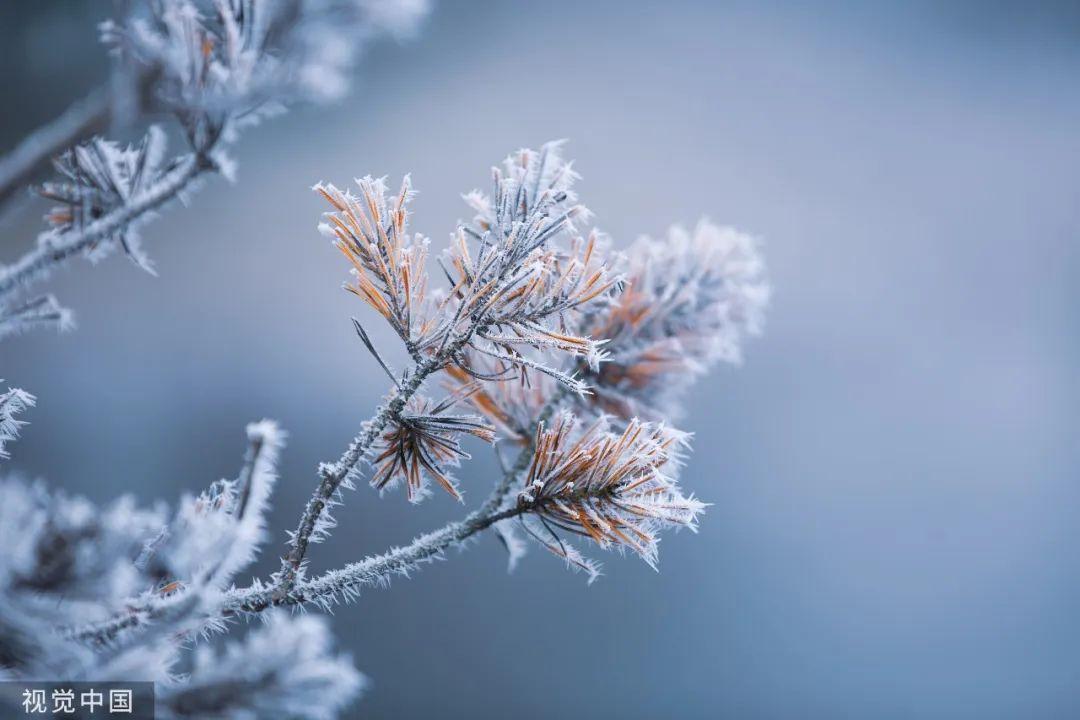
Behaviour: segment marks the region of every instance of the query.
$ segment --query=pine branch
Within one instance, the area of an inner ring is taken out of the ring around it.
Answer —
[[[34,131],[0,160],[0,205],[5,202],[23,187],[27,186],[49,161],[62,151],[104,131],[109,121],[110,109],[110,94],[106,88],[99,88],[72,105],[60,115]]]
[[[46,235],[40,239],[37,246],[10,265],[0,269],[0,299],[43,278],[54,268],[100,243],[109,241],[117,232],[174,199],[191,186],[194,181],[205,173],[216,169],[214,163],[204,154],[192,153],[179,160],[176,166],[153,185],[127,203],[80,229]]]
[[[524,511],[516,506],[503,508],[505,499],[520,477],[529,467],[535,448],[535,426],[550,419],[566,393],[558,390],[541,412],[513,464],[500,478],[482,505],[463,519],[421,536],[405,547],[395,548],[383,554],[368,557],[337,570],[330,571],[316,578],[296,582],[285,591],[282,586],[255,585],[228,593],[225,605],[226,612],[260,612],[270,607],[314,603],[332,603],[335,597],[353,598],[361,587],[384,584],[386,577],[395,574],[406,574],[450,547],[461,544],[476,534],[503,520],[518,516]]]
[[[530,432],[512,466],[503,473],[481,506],[460,520],[418,537],[408,545],[362,559],[338,569],[329,571],[316,578],[296,581],[287,592],[281,592],[281,585],[258,581],[250,586],[227,591],[220,613],[225,617],[237,614],[258,614],[275,607],[304,605],[310,603],[329,605],[341,598],[354,598],[362,587],[384,585],[387,578],[393,574],[406,575],[451,547],[462,544],[478,533],[504,520],[516,517],[528,510],[517,506],[504,507],[505,499],[520,477],[528,468],[533,457],[535,432]],[[64,631],[65,636],[95,645],[111,643],[120,634],[153,622],[175,604],[175,600],[166,598],[154,604],[132,608],[123,614],[104,621]],[[537,424],[547,421],[558,407],[564,395],[560,393],[552,398],[536,419]]]
[[[284,595],[270,586],[254,586],[228,593],[224,607],[226,613],[258,613],[273,607],[299,605],[313,603],[326,607],[333,604],[339,596],[348,599],[356,596],[361,587],[376,585],[383,585],[388,577],[394,574],[406,575],[424,562],[430,560],[452,546],[462,543],[474,535],[503,520],[515,517],[527,511],[515,506],[496,512],[475,511],[461,521],[451,523],[436,531],[419,537],[405,547],[393,549],[381,555],[371,556],[337,570],[330,571],[314,579],[297,582]]]
[[[515,517],[527,510],[514,506],[500,510],[502,503],[518,477],[527,469],[532,456],[533,446],[530,441],[520,452],[512,468],[503,475],[483,504],[463,519],[416,538],[409,545],[366,558],[338,569],[329,571],[314,579],[298,581],[284,594],[278,584],[257,582],[248,587],[227,591],[221,609],[221,615],[226,617],[238,614],[257,614],[275,607],[303,605],[308,603],[331,604],[338,597],[353,598],[362,587],[382,584],[391,575],[408,573],[452,546],[460,544],[476,534],[503,520]],[[122,633],[151,624],[176,605],[177,598],[163,598],[154,602],[132,607],[123,614],[81,627],[61,629],[63,636],[96,646],[112,643]]]
[[[449,359],[457,353],[471,337],[471,332],[449,344],[439,352],[413,366],[412,371],[393,391],[392,399],[378,408],[374,416],[364,424],[361,432],[356,436],[338,461],[320,466],[320,483],[306,506],[296,530],[292,537],[290,550],[282,561],[282,567],[277,579],[275,593],[282,598],[289,593],[296,581],[311,541],[319,541],[319,524],[323,520],[335,494],[372,447],[385,427],[401,413],[409,399],[413,397],[428,377],[444,367]]]

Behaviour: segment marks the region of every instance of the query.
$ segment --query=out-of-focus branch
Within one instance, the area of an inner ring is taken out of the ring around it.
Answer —
[[[0,299],[42,278],[54,267],[100,243],[108,241],[114,233],[175,198],[204,173],[214,169],[214,163],[203,155],[191,154],[182,159],[156,183],[128,202],[81,229],[41,236],[36,247],[10,265],[0,269]]]
[[[110,119],[110,93],[107,88],[98,88],[82,99],[74,103],[63,113],[31,133],[6,155],[0,159],[0,205],[31,183],[52,158],[64,150],[105,131]]]

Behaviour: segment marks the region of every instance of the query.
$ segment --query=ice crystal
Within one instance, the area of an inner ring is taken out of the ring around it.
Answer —
[[[102,25],[102,37],[120,57],[133,79],[156,76],[156,100],[183,113],[197,113],[224,118],[246,117],[292,101],[325,101],[339,98],[348,88],[349,73],[365,41],[381,33],[407,34],[427,11],[426,0],[160,0],[138,3],[127,17]]]
[[[453,234],[441,268],[448,286],[428,292],[428,240],[408,231],[409,177],[393,195],[382,180],[360,179],[358,196],[321,183],[314,188],[332,205],[321,227],[352,266],[348,288],[394,328],[411,361],[395,372],[357,319],[352,320],[360,340],[391,381],[390,391],[337,461],[319,464],[317,488],[305,507],[277,572],[239,588],[233,584],[266,540],[265,521],[283,435],[271,421],[247,426],[248,449],[239,473],[182,499],[176,511],[140,509],[127,497],[103,508],[11,478],[0,481],[0,541],[9,550],[0,560],[0,677],[147,680],[157,682],[159,718],[334,718],[365,684],[346,657],[332,655],[328,628],[320,618],[289,619],[275,608],[310,604],[327,610],[397,576],[406,576],[489,528],[506,549],[511,570],[527,547],[518,530],[594,580],[600,569],[570,541],[575,537],[605,549],[629,550],[655,569],[661,531],[695,526],[706,505],[682,489],[677,479],[689,436],[668,426],[682,391],[716,361],[738,362],[744,336],[758,331],[769,292],[755,241],[704,222],[691,234],[675,227],[665,241],[641,240],[624,260],[599,231],[577,229],[589,215],[573,193],[575,173],[555,142],[536,151],[520,150],[494,171],[494,192],[466,195],[477,216]],[[58,203],[38,252],[0,275],[0,299],[60,254],[122,246],[145,266],[131,238],[133,223],[183,190],[202,169],[222,166],[216,148],[241,106],[261,106],[260,92],[282,78],[261,75],[275,66],[258,22],[266,8],[241,0],[205,5],[181,0],[154,5],[156,25],[133,22],[115,37],[139,38],[165,78],[160,88],[188,131],[192,154],[163,166],[161,137],[154,131],[140,145],[124,149],[99,140],[75,148],[57,163],[66,180],[43,190]],[[494,444],[503,471],[486,500],[463,518],[388,551],[309,577],[306,552],[336,525],[332,512],[367,467],[375,489],[404,485],[410,501],[420,500],[433,484],[462,499],[450,470],[469,457],[462,442],[470,437]],[[49,296],[28,303],[0,305],[0,336],[35,323],[63,324],[63,312]],[[35,400],[18,389],[0,395],[0,456],[21,425],[17,416]],[[237,616],[259,614],[269,623],[219,652],[208,645]],[[441,373],[450,397],[437,403],[422,395],[423,385]],[[471,407],[478,416],[452,412],[457,404]],[[501,455],[508,445],[519,452],[513,461]],[[197,645],[192,663],[183,661],[192,644]],[[378,3],[351,0],[374,12]]]
[[[25,424],[25,421],[18,419],[18,415],[34,405],[36,400],[34,396],[18,388],[11,388],[4,392],[0,393],[0,459],[7,459],[9,455],[5,448],[5,444],[17,438],[21,427]]]
[[[351,263],[354,282],[345,287],[382,315],[410,348],[415,348],[431,330],[433,323],[426,303],[427,277],[426,265],[428,241],[421,236],[407,234],[407,205],[413,195],[409,176],[403,180],[400,191],[388,202],[385,181],[368,176],[358,180],[361,196],[357,197],[330,185],[319,184],[314,187],[336,210],[325,214],[328,222],[320,225],[320,231],[334,239],[336,245]]]
[[[193,672],[178,676],[175,670],[192,637],[223,628],[221,589],[252,560],[264,534],[263,526],[282,434],[269,420],[248,425],[248,450],[238,478],[216,482],[198,496],[184,501],[175,519],[166,526],[164,507],[144,511],[128,496],[104,507],[11,477],[0,479],[0,539],[6,550],[0,558],[0,677],[28,680],[153,681],[157,686],[157,716],[171,718],[261,718],[285,712],[289,717],[330,719],[359,692],[363,681],[347,658],[330,654],[330,636],[323,620],[270,617],[270,625],[217,655],[204,644],[197,648]]]

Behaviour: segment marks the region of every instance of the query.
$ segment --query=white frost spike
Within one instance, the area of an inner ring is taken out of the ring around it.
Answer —
[[[252,630],[242,643],[227,643],[223,652],[216,654],[205,645],[196,650],[193,670],[184,682],[159,689],[157,703],[158,717],[164,720],[181,720],[189,718],[233,718],[237,720],[277,717],[301,718],[305,720],[331,720],[362,691],[367,681],[353,666],[347,655],[331,655],[331,635],[324,619],[307,616],[292,618],[280,612],[270,612],[265,626]]]
[[[476,190],[462,196],[477,213],[472,224],[459,227],[447,249],[445,271],[455,291],[444,303],[443,315],[449,318],[433,334],[435,339],[467,337],[469,348],[523,370],[546,373],[580,395],[587,387],[559,368],[526,356],[525,351],[534,351],[539,356],[554,349],[583,359],[594,368],[605,358],[602,341],[576,331],[574,316],[604,305],[621,280],[604,259],[606,240],[595,230],[586,237],[576,236],[574,223],[590,216],[586,208],[578,203],[571,186],[578,176],[561,156],[561,142],[550,142],[537,151],[524,149],[508,157],[502,168],[492,168],[495,188],[491,198]]]
[[[531,492],[519,494],[518,507],[531,513],[547,533],[530,532],[534,538],[563,557],[568,557],[565,543],[555,534],[556,527],[592,540],[602,548],[616,547],[636,552],[650,567],[657,568],[658,531],[673,527],[696,528],[697,519],[706,506],[679,488],[676,478],[683,450],[688,446],[688,435],[662,425],[630,420],[620,434],[611,432],[608,420],[603,417],[582,430],[573,414],[564,413],[547,427],[542,422],[538,427],[533,458],[524,482]]]
[[[507,573],[513,573],[519,562],[525,555],[527,551],[527,543],[516,533],[513,521],[505,520],[492,525],[497,537],[507,552]]]
[[[575,572],[584,572],[589,586],[602,575],[601,564],[585,556],[573,545],[554,535],[550,527],[527,515],[522,517],[520,524],[530,538],[555,555],[563,559],[568,567]]]
[[[7,392],[0,394],[0,459],[7,459],[9,455],[5,448],[6,443],[17,438],[21,427],[25,425],[25,421],[19,420],[16,416],[35,404],[36,400],[34,396],[18,388],[11,388]]]
[[[61,307],[53,295],[47,294],[12,307],[0,306],[0,340],[39,327],[51,327],[60,332],[70,330],[74,325],[73,313],[68,309]]]
[[[236,519],[235,539],[216,573],[217,586],[222,587],[253,560],[266,536],[266,515],[269,508],[269,500],[277,479],[276,468],[280,452],[284,446],[286,435],[273,420],[264,420],[249,424],[246,429],[249,447],[241,473],[236,482],[236,504],[232,513]]]

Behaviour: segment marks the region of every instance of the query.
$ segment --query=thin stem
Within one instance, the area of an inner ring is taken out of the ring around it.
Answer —
[[[299,605],[315,602],[328,602],[339,594],[349,597],[355,595],[361,587],[380,584],[392,573],[405,573],[454,545],[461,543],[499,521],[520,515],[528,509],[515,506],[493,513],[487,513],[480,509],[471,513],[463,520],[451,523],[436,531],[419,537],[405,547],[393,549],[381,555],[370,556],[360,561],[326,573],[314,579],[296,582],[286,594],[268,587],[250,587],[232,591],[227,594],[223,609],[224,614],[261,612],[273,607]]]
[[[354,594],[361,587],[380,583],[387,575],[404,572],[500,521],[517,516],[527,510],[514,506],[501,509],[507,495],[531,462],[535,448],[535,430],[537,425],[548,420],[557,408],[565,393],[557,392],[539,413],[513,465],[503,474],[481,506],[461,520],[419,537],[405,547],[397,548],[380,555],[368,557],[310,580],[295,581],[286,589],[281,585],[269,588],[261,585],[231,591],[225,603],[225,612],[259,612],[270,607],[303,604],[342,594],[348,596]]]
[[[321,480],[312,497],[308,502],[292,539],[290,550],[283,559],[274,594],[280,598],[285,597],[295,585],[306,554],[319,521],[335,493],[376,441],[382,431],[391,420],[397,418],[410,398],[415,394],[430,375],[440,370],[468,344],[474,336],[485,329],[482,319],[477,318],[468,329],[450,341],[442,343],[438,351],[415,365],[407,381],[402,382],[394,389],[392,399],[380,407],[336,463],[320,466]]]
[[[283,559],[276,590],[277,594],[283,596],[289,592],[294,584],[319,521],[334,494],[376,441],[387,424],[399,415],[409,400],[419,389],[427,377],[442,368],[450,354],[445,351],[430,357],[414,366],[411,376],[394,390],[392,400],[379,407],[375,414],[364,426],[363,430],[354,438],[338,462],[320,466],[321,481],[304,509],[289,551]],[[457,341],[448,348],[456,352],[460,347],[461,341]]]
[[[0,299],[5,296],[44,277],[50,269],[102,242],[122,228],[173,199],[202,174],[213,169],[213,164],[201,155],[192,154],[185,157],[157,183],[125,204],[79,230],[44,235],[37,246],[10,265],[0,269]]]
[[[234,512],[237,518],[243,518],[247,508],[248,501],[251,495],[252,485],[256,469],[263,460],[263,453],[266,442],[266,436],[260,433],[249,438],[249,443],[240,472],[237,479],[237,498]]]
[[[505,498],[514,485],[518,477],[527,470],[534,454],[536,430],[539,424],[547,422],[559,405],[567,392],[564,388],[558,388],[539,413],[525,434],[525,441],[514,463],[495,486],[478,512],[485,513],[492,513],[502,506]]]
[[[110,118],[110,94],[106,88],[99,88],[72,105],[60,115],[24,138],[19,144],[0,160],[0,205],[31,181],[49,160],[63,150],[105,130]]]

